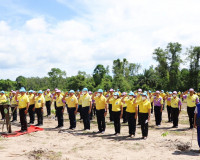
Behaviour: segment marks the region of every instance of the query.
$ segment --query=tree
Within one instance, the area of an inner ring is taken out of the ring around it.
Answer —
[[[26,83],[26,78],[22,76],[18,76],[16,79],[17,87],[18,89],[22,87],[25,87],[26,89],[27,81]]]
[[[101,82],[106,73],[106,70],[103,65],[99,64],[100,65],[97,65],[93,72],[93,78],[96,86],[98,86]]]

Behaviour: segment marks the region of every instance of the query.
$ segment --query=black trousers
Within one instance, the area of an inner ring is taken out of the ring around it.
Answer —
[[[55,113],[56,111],[55,116],[55,117],[59,117],[57,115],[57,111],[56,100],[54,103]]]
[[[151,114],[153,114],[153,110],[154,106],[153,108],[153,102],[151,102]]]
[[[51,115],[51,101],[46,101],[46,105],[47,113],[48,116]]]
[[[147,137],[148,135],[148,121],[147,123],[148,117],[148,113],[140,113],[141,119],[141,125],[142,137]]]
[[[27,121],[25,112],[26,108],[22,108],[24,109],[19,109],[20,120],[21,124],[21,130],[26,131],[27,131]]]
[[[11,109],[13,117],[12,121],[13,120],[17,120],[17,108],[13,106],[12,105]],[[16,109],[15,110],[15,108],[16,108]]]
[[[58,122],[58,126],[61,127],[63,126],[63,107],[56,107],[56,111]]]
[[[34,123],[35,119],[35,111],[33,111],[34,105],[33,103],[31,106],[30,104],[28,111],[30,119],[30,123]]]
[[[140,118],[139,105],[138,106],[138,125],[141,125],[140,120],[141,122]]]
[[[156,125],[161,125],[162,117],[161,107],[159,106],[154,106],[154,111],[155,117]]]
[[[2,117],[3,120],[5,118],[4,107],[3,105],[0,105],[0,110]]]
[[[131,113],[127,112],[128,125],[129,129],[129,134],[131,135],[135,135],[136,128],[136,124],[135,113]]]
[[[82,112],[82,105],[78,105],[78,111],[80,114],[80,120],[83,119]]]
[[[77,108],[70,108],[68,107],[69,116],[70,124],[70,129],[75,128],[76,128],[76,115],[74,113],[76,109]]]
[[[171,113],[172,115],[171,110],[172,110],[171,106],[169,106],[167,105],[168,118],[168,121],[171,122],[172,120]]]
[[[113,118],[113,117],[112,104],[109,104],[109,112],[110,118],[110,122],[115,120]]]
[[[88,106],[86,107],[82,107],[82,113],[84,126],[84,130],[89,129],[90,131],[90,116],[89,111],[90,107]]]
[[[35,111],[37,115],[38,122],[39,126],[40,124],[43,125],[43,115],[42,108],[35,108]]]
[[[121,126],[120,121],[120,117],[121,111],[117,112],[114,112],[113,110],[113,117],[114,123],[115,133],[120,133],[120,128]]]
[[[105,113],[105,109],[100,109],[102,110],[96,110],[97,118],[98,128],[100,132],[105,131],[106,126],[105,122],[105,118],[104,113]]]
[[[190,127],[191,128],[193,128],[194,120],[194,115],[195,107],[187,107],[187,111],[189,119]]]
[[[173,124],[173,126],[178,126],[178,122],[179,112],[179,108],[171,108],[171,112]]]
[[[127,112],[126,111],[127,107],[123,107],[123,123],[126,123],[127,121]]]

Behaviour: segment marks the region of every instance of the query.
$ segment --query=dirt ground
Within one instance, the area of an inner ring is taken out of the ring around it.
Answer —
[[[137,126],[135,138],[128,138],[128,128],[127,124],[122,124],[120,136],[113,136],[114,128],[113,123],[110,123],[107,116],[107,125],[105,134],[96,134],[97,130],[98,132],[96,118],[91,121],[91,131],[87,132],[83,131],[83,122],[78,120],[76,130],[72,131],[67,129],[69,126],[68,114],[64,115],[65,121],[63,130],[54,129],[57,125],[57,121],[51,117],[50,118],[44,117],[44,124],[42,127],[45,131],[35,132],[17,137],[7,138],[0,137],[0,160],[24,160],[28,159],[32,160],[36,159],[38,160],[42,159],[55,160],[103,160],[101,159],[110,160],[138,160],[140,159],[145,160],[149,159],[154,160],[196,160],[200,159],[200,155],[198,152],[197,136],[196,129],[192,130],[189,130],[189,124],[185,104],[183,104],[183,109],[180,115],[179,122],[179,128],[177,129],[171,128],[172,124],[167,122],[167,114],[166,107],[163,113],[162,124],[160,128],[155,127],[154,115],[152,115],[149,125],[149,135],[147,140],[141,140],[141,131],[140,126]],[[20,124],[17,122],[12,125],[12,130],[15,131],[20,129]],[[192,131],[194,135],[191,148]],[[2,128],[2,120],[0,123],[0,129]],[[44,115],[46,115],[46,110],[44,110]],[[80,115],[77,115],[77,119],[79,119]],[[29,122],[29,117],[27,117],[27,118]]]

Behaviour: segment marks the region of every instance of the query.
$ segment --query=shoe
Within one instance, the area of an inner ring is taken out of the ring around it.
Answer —
[[[148,138],[146,137],[142,138],[145,140]]]
[[[18,120],[13,120],[10,122],[16,122]]]
[[[37,124],[34,126],[39,126],[41,124]]]
[[[85,131],[90,131],[90,129],[86,129]]]
[[[162,125],[157,125],[157,127],[160,127]]]
[[[120,134],[121,133],[117,133],[116,136],[119,136]]]
[[[101,131],[98,131],[97,134],[102,133]]]
[[[102,131],[101,134],[104,134],[105,132],[106,131]]]
[[[54,127],[57,128],[62,128],[64,126],[56,126],[58,127]]]
[[[72,128],[72,130],[75,130],[75,128]]]
[[[132,135],[133,134],[129,134],[128,137],[131,137]]]
[[[114,133],[114,135],[117,135],[117,133]]]
[[[27,130],[21,130],[18,132],[27,132]]]
[[[38,126],[43,126],[43,124],[38,124]]]

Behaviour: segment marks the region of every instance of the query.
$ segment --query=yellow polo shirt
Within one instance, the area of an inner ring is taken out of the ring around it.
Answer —
[[[90,102],[92,101],[91,97],[87,92],[87,94],[82,96],[81,98],[82,102],[82,107],[86,107],[90,106]]]
[[[180,99],[178,97],[174,98],[172,96],[171,101],[171,107],[174,108],[179,108],[179,103]]]
[[[112,111],[116,112],[121,111],[121,107],[123,104],[121,101],[121,99],[113,99],[115,98],[112,99],[109,101],[112,105]]]
[[[45,100],[43,95],[35,97],[35,108],[41,108],[43,103],[45,103]]]
[[[33,97],[34,99],[34,94],[32,94],[28,95],[28,96],[30,104],[31,105],[35,104],[34,100]]]
[[[188,108],[189,107],[196,107],[196,100],[198,97],[198,96],[193,94],[192,96],[188,95],[187,96],[186,100]]]
[[[76,96],[74,95],[72,96],[66,97],[65,100],[69,108],[73,108],[76,107],[77,103],[78,105],[78,100]]]
[[[170,106],[171,106],[171,101],[167,100],[167,105]],[[171,98],[172,99],[174,97],[169,97],[166,99]]]
[[[56,100],[56,106],[59,107],[63,107],[65,104],[62,102],[63,96],[60,94],[59,98],[57,95]]]
[[[129,99],[124,100],[127,106],[126,112],[133,113],[135,113],[136,112],[137,104],[134,103],[135,98],[131,99],[133,100]]]
[[[19,109],[26,108],[27,107],[27,103],[29,103],[29,99],[27,95],[25,93],[23,96],[19,96],[18,98],[19,104],[18,102]]]
[[[45,101],[51,101],[52,97],[51,99],[51,93],[50,92],[46,94],[45,97]]]
[[[11,98],[11,105],[17,105],[17,100],[16,102],[15,96]]]
[[[98,96],[94,97],[94,98],[96,105],[96,109],[98,110],[105,109],[106,103],[107,105],[106,99],[103,95],[100,97],[96,97]]]
[[[0,103],[6,102],[7,100],[6,96],[5,95],[5,94],[1,95],[0,96]]]
[[[127,107],[127,104],[125,103],[123,103],[123,107]],[[124,101],[128,100],[128,97],[126,97],[125,96]],[[121,97],[121,99],[122,99],[122,98]]]
[[[141,113],[148,113],[148,110],[151,109],[151,103],[146,99],[145,101],[141,101],[139,104],[139,108],[140,106],[139,111]]]

